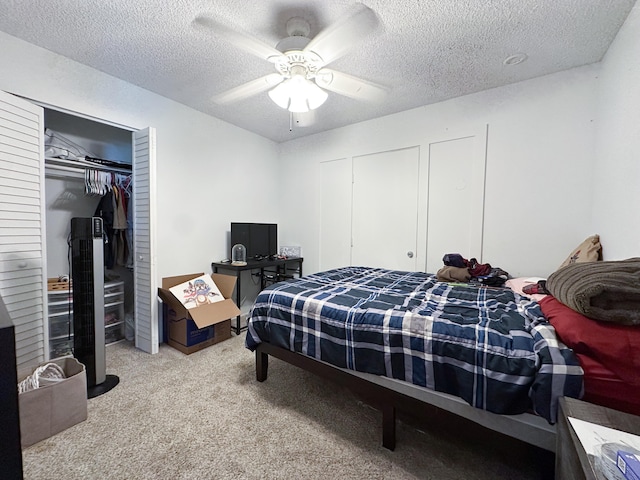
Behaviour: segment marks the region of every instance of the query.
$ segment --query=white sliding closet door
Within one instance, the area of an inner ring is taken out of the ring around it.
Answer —
[[[416,269],[418,259],[417,238],[417,227],[419,188],[419,171],[420,151],[418,146],[403,149],[353,157],[353,207],[351,264],[357,266],[367,266],[412,271]]]
[[[43,108],[0,91],[0,292],[15,327],[17,366],[21,367],[42,362],[48,354],[46,350],[47,338],[44,322],[47,310],[46,263],[44,180],[44,169]]]
[[[134,303],[135,315],[135,343],[136,347],[148,353],[157,353],[159,349],[157,288],[155,248],[156,213],[155,209],[156,189],[155,169],[156,161],[156,132],[154,128],[148,128],[133,133],[133,181],[134,185],[133,196],[134,244],[134,279],[135,299]]]
[[[487,126],[483,126],[476,131],[436,141],[429,142],[429,168],[428,195],[426,272],[435,273],[443,266],[442,257],[448,253],[460,253],[464,258],[475,258],[482,262],[482,252],[485,171],[486,159]]]
[[[320,163],[320,193],[321,197],[320,204],[320,246],[319,265],[321,271],[350,265],[351,233],[352,164],[350,159],[339,159]]]

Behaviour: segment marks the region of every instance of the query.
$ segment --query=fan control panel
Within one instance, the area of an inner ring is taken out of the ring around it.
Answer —
[[[102,218],[98,217],[94,217],[92,218],[93,230],[93,237],[96,238],[102,238],[103,236],[103,225]]]

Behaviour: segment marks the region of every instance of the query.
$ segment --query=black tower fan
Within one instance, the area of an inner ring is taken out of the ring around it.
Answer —
[[[118,376],[106,374],[105,328],[104,321],[104,251],[102,218],[96,217],[90,218],[71,218],[71,250],[73,302],[73,322],[74,356],[86,367],[88,398],[92,398],[107,392],[117,385],[119,381]]]

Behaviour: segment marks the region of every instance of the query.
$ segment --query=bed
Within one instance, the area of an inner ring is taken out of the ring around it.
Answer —
[[[371,398],[382,412],[383,446],[395,448],[395,409],[416,408],[427,403],[465,417],[484,426],[551,451],[555,449],[555,425],[558,397],[565,396],[580,398],[583,393],[583,371],[573,351],[560,342],[537,302],[510,289],[441,282],[432,274],[363,267],[344,267],[272,285],[259,294],[249,316],[246,347],[256,353],[256,376],[259,381],[266,381],[269,355],[327,377]]]

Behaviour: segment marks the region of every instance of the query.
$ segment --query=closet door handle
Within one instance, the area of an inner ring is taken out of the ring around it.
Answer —
[[[407,254],[407,255],[409,258],[413,258],[414,254],[412,251],[408,251]]]

